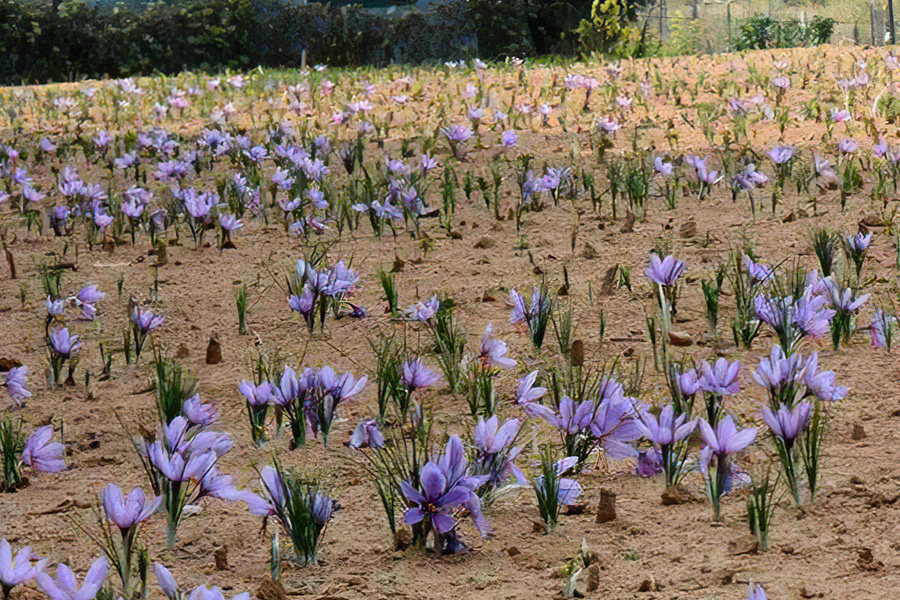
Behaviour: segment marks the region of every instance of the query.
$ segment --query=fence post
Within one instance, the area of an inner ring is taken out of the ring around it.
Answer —
[[[895,26],[893,4],[893,0],[887,0],[887,6],[889,21],[890,43],[892,45],[896,44],[896,39]]]
[[[876,24],[875,7],[874,2],[870,2],[870,27],[873,47],[878,45],[876,37]]]
[[[859,36],[858,23],[854,21],[853,31],[853,35],[854,43],[859,46]]]

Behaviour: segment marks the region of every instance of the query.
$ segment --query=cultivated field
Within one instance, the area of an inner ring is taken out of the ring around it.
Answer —
[[[826,48],[596,64],[450,64],[430,69],[259,71],[0,89],[0,225],[6,257],[0,268],[0,449],[0,539],[32,550],[13,561],[0,542],[0,580],[12,599],[87,600],[99,598],[214,598],[248,592],[255,598],[586,598],[743,599],[760,583],[769,598],[894,598],[900,579],[900,364],[892,347],[900,288],[897,211],[900,156],[898,61],[887,49]],[[123,504],[109,484],[145,493]],[[58,563],[72,567],[81,592]]]

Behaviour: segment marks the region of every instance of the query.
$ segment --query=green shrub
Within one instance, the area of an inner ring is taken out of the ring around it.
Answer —
[[[834,19],[815,16],[808,25],[803,25],[796,19],[780,22],[764,15],[755,15],[744,22],[741,26],[740,33],[731,43],[735,50],[747,50],[777,48],[788,48],[802,45],[811,46],[827,43],[833,32],[835,23]]]

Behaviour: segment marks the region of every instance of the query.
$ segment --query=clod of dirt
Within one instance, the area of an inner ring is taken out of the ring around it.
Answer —
[[[584,344],[582,340],[574,340],[571,345],[570,352],[570,358],[572,366],[581,367],[584,363]]]
[[[694,341],[691,335],[687,332],[675,331],[671,331],[669,335],[669,341],[672,346],[679,347],[685,347],[693,345]]]
[[[696,235],[697,231],[697,226],[695,221],[687,221],[680,226],[679,231],[679,236],[684,239],[692,238]]]
[[[599,494],[599,498],[595,521],[597,523],[605,523],[615,520],[617,517],[615,505],[616,497],[615,493],[606,489],[600,489]]]
[[[164,266],[168,264],[167,247],[163,244],[159,244],[156,248],[156,252],[157,260],[155,266],[160,267]]]
[[[265,577],[256,592],[255,597],[258,600],[287,600],[287,595],[281,583],[273,581],[270,577]]]
[[[496,242],[492,237],[484,236],[477,241],[473,248],[480,249],[487,249],[492,248],[496,246]]]
[[[215,335],[210,337],[210,338],[206,354],[206,364],[218,364],[222,362],[222,356],[221,347]]]
[[[521,552],[517,547],[513,546],[506,549],[507,553],[510,557],[514,557],[520,554],[521,554]]]
[[[588,568],[585,580],[585,587],[586,591],[591,592],[596,591],[599,587],[600,566],[597,564],[593,564]]]
[[[213,554],[215,563],[215,567],[217,571],[223,571],[228,570],[227,555],[227,546],[223,546],[215,549]]]
[[[10,358],[0,358],[0,372],[7,372],[15,368],[22,366],[22,363],[16,359]]]
[[[649,592],[658,590],[658,585],[652,576],[648,579],[644,579],[641,583],[638,589],[638,592]]]
[[[592,244],[586,241],[584,248],[582,252],[582,256],[584,259],[591,260],[595,259],[599,256],[597,251]]]
[[[625,218],[622,226],[620,230],[621,233],[633,233],[634,229],[635,218],[633,214],[628,213]]]
[[[175,358],[180,359],[186,359],[189,355],[189,351],[186,345],[182,343],[177,349],[175,354]]]
[[[661,501],[664,506],[678,505],[693,502],[695,499],[691,494],[679,488],[667,489],[661,494]]]
[[[745,535],[735,540],[729,542],[729,550],[732,555],[755,554],[758,549],[758,541],[755,536],[749,535]]]
[[[864,428],[861,423],[854,423],[852,429],[851,435],[852,439],[858,441],[864,439],[866,435]]]

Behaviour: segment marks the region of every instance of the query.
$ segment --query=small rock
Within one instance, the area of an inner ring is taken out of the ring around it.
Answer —
[[[189,351],[187,347],[184,343],[181,343],[177,349],[175,354],[175,358],[180,359],[186,359],[189,355]]]
[[[221,347],[215,335],[211,335],[206,354],[206,364],[218,364],[222,362],[222,356]]]
[[[514,557],[522,553],[521,552],[517,547],[516,547],[515,546],[507,548],[507,553],[510,557]]]
[[[539,521],[533,521],[532,532],[535,533],[542,534],[547,532],[547,527],[543,522]]]
[[[666,489],[661,496],[661,501],[664,506],[678,505],[693,502],[694,500],[693,496],[684,490],[677,488],[673,488],[671,489]]]
[[[786,545],[781,547],[781,552],[787,555],[792,555],[795,553],[795,549],[790,545]]]
[[[455,240],[459,240],[463,239],[463,235],[460,231],[456,230],[452,230],[450,234],[450,237]]]
[[[496,246],[496,242],[492,237],[484,236],[478,240],[474,246],[477,249],[487,249],[492,248]]]
[[[694,341],[691,335],[685,332],[675,331],[670,331],[669,336],[669,342],[672,346],[679,347],[685,347],[693,345]]]
[[[215,567],[217,571],[223,571],[228,570],[227,557],[227,546],[222,546],[214,550],[214,555]]]
[[[729,543],[729,549],[732,555],[752,554],[757,552],[758,548],[758,541],[756,537],[752,535],[746,535],[730,542]]]
[[[692,238],[696,235],[697,231],[697,226],[695,221],[687,221],[680,226],[679,230],[679,234],[681,238],[687,239]]]
[[[858,423],[854,423],[853,426],[851,435],[852,439],[857,441],[865,438],[866,434],[862,424]]]
[[[656,591],[658,587],[654,578],[652,576],[648,579],[644,579],[641,583],[638,589],[638,592],[647,592]]]
[[[590,242],[586,242],[584,248],[582,252],[582,256],[584,259],[591,260],[598,258],[598,252]]]
[[[574,340],[571,345],[570,352],[570,359],[573,366],[579,367],[583,366],[584,360],[584,344],[582,340]]]
[[[627,213],[626,217],[620,230],[621,233],[632,233],[634,229],[635,217],[632,213]]]
[[[612,521],[617,518],[615,506],[616,494],[609,490],[601,488],[599,494],[599,498],[595,522],[598,523],[604,523]]]

